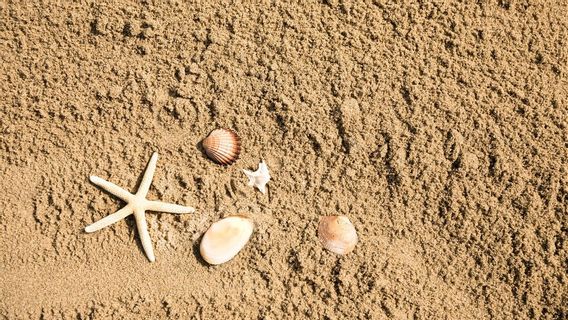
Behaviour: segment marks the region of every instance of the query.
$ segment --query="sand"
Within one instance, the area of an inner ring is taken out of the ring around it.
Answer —
[[[568,30],[566,1],[440,1],[398,4],[380,0],[355,2],[334,0],[288,4],[264,1],[255,4],[195,2],[173,2],[0,2],[0,314],[1,318],[82,319],[136,318],[255,319],[565,319],[568,315],[568,198],[567,194],[568,154]],[[148,212],[147,219],[157,261],[151,264],[142,251],[132,217],[90,235],[83,228],[125,205],[87,181],[92,173],[134,192],[152,152],[161,154],[148,198],[196,207],[197,213],[180,216]],[[251,215],[257,227],[249,243],[233,261],[211,268],[198,255],[199,238],[212,222],[235,213]],[[358,230],[359,242],[354,252],[342,257],[324,250],[317,240],[317,221],[322,215],[346,214]],[[225,168],[209,161],[198,144],[213,128],[233,128],[242,137],[243,151],[238,162]],[[264,158],[273,176],[267,196],[248,186],[242,169],[255,169]]]

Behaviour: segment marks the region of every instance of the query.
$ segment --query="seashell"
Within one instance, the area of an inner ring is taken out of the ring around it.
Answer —
[[[254,172],[247,170],[243,170],[246,176],[248,177],[249,181],[248,185],[255,187],[264,194],[266,191],[266,185],[271,178],[266,164],[263,159],[259,164],[258,169]]]
[[[241,150],[240,143],[240,139],[236,133],[229,129],[215,129],[202,141],[202,145],[208,157],[219,164],[226,165],[230,165],[238,159]]]
[[[358,241],[358,237],[354,226],[346,216],[325,216],[319,219],[318,236],[323,246],[328,250],[341,255],[351,252],[355,247]]]
[[[221,264],[230,260],[245,246],[253,232],[254,225],[251,219],[239,216],[231,216],[218,221],[211,225],[202,238],[200,245],[200,253],[204,260],[213,265]]]

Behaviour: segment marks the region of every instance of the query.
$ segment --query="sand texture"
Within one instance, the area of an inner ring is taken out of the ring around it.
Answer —
[[[564,319],[568,318],[568,6],[567,1],[385,1],[303,1],[296,3],[263,1],[253,4],[174,1],[6,1],[0,3],[0,318],[15,319],[354,319]],[[133,217],[88,235],[83,228],[122,207],[124,203],[89,182],[91,173],[134,192],[153,151],[161,157],[147,198],[196,207],[196,214],[147,213],[148,225],[157,261],[151,264],[143,253]],[[212,222],[235,213],[251,216],[256,228],[247,246],[231,262],[210,268],[199,256],[199,239]],[[360,241],[354,251],[342,257],[324,250],[317,239],[317,221],[322,215],[346,214],[356,227]],[[219,126],[234,129],[241,138],[243,151],[237,163],[225,168],[208,160],[198,142]],[[254,170],[264,158],[273,177],[266,195],[248,186],[242,169]]]

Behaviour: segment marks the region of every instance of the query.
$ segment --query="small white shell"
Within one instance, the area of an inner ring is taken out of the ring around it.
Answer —
[[[202,145],[208,157],[219,164],[227,165],[234,163],[238,158],[241,150],[240,139],[234,131],[227,129],[215,129],[202,141]]]
[[[259,164],[258,169],[255,171],[243,170],[246,176],[248,177],[249,181],[248,185],[251,186],[256,187],[260,192],[265,193],[266,191],[266,185],[271,179],[266,163],[262,160]]]
[[[318,236],[323,246],[328,250],[341,255],[351,252],[355,247],[358,241],[358,237],[355,228],[346,216],[325,216],[320,219],[318,230]]]
[[[250,238],[252,234],[254,227],[252,220],[239,216],[231,216],[218,221],[211,225],[202,238],[200,245],[200,253],[204,260],[213,265],[222,264],[232,259],[243,248]]]

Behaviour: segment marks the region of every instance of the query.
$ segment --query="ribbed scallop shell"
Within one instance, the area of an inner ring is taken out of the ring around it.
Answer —
[[[202,238],[200,245],[200,253],[204,260],[213,265],[222,264],[232,259],[245,246],[253,232],[254,225],[251,219],[239,216],[231,216],[218,221],[211,225]]]
[[[318,230],[318,236],[323,246],[328,250],[341,255],[351,252],[355,247],[358,241],[358,237],[355,228],[346,216],[325,216],[320,219]]]
[[[202,145],[208,157],[219,164],[226,165],[230,165],[238,159],[241,149],[240,139],[236,133],[229,129],[215,129],[202,141]]]

